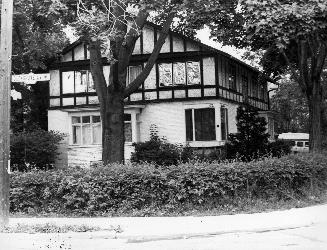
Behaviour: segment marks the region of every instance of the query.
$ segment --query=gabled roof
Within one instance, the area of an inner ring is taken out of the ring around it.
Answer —
[[[205,44],[195,39],[189,37],[177,32],[173,31],[170,30],[169,33],[184,40],[191,42],[197,45],[202,49],[210,51],[224,56],[238,62],[239,63],[249,68],[258,73],[260,73],[260,71],[256,68],[233,56],[227,53],[215,48]],[[87,41],[81,39],[79,39],[74,42],[63,49],[62,54],[65,54],[76,47],[82,43]],[[160,30],[162,27],[158,25],[148,21],[144,24],[150,26],[156,29]]]

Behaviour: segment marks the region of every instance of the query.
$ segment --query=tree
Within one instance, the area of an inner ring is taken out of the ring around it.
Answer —
[[[247,0],[242,0],[238,1],[230,1],[230,7],[229,12],[221,16],[216,12],[213,1],[208,1],[208,4],[212,4],[206,13],[201,19],[196,22],[207,23],[212,30],[212,34],[217,40],[240,47],[249,47],[255,51],[262,49],[266,51],[262,61],[267,76],[275,77],[288,70],[292,73],[292,77],[297,83],[299,88],[306,97],[309,109],[310,147],[310,151],[321,151],[321,146],[322,116],[323,94],[321,83],[322,71],[326,63],[327,47],[327,2],[324,0],[273,0],[269,1]]]
[[[79,1],[78,10],[78,22],[74,24],[79,35],[89,44],[90,56],[90,67],[97,94],[99,99],[103,133],[102,144],[103,150],[102,155],[102,159],[105,164],[112,162],[122,162],[124,158],[124,123],[123,119],[124,107],[124,99],[137,90],[147,77],[153,67],[168,34],[174,18],[185,16],[186,11],[191,12],[196,10],[202,4],[197,1],[177,0],[165,1],[161,0],[149,1],[121,1],[117,0],[107,1],[85,1],[83,2]],[[144,26],[149,16],[161,13],[162,21],[162,28],[154,48],[144,68],[134,81],[127,86],[126,83],[126,74],[135,44],[140,35],[140,31]],[[107,86],[103,70],[103,59],[101,56],[102,49],[108,52],[108,58],[111,63],[110,70],[109,84]],[[127,11],[132,5],[135,15],[131,14]],[[225,8],[222,3],[218,8]]]
[[[266,127],[267,123],[264,117],[259,117],[257,109],[249,105],[243,105],[238,107],[236,119],[238,132],[234,134],[229,134],[229,141],[226,146],[227,148],[227,158],[231,159],[238,158],[245,161],[249,161],[259,157],[267,153],[268,145],[268,141],[269,135],[266,131]]]

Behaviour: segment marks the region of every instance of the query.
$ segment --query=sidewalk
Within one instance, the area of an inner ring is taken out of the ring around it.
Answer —
[[[102,230],[98,232],[78,233],[69,233],[76,237],[81,236],[86,234],[90,237],[112,239],[123,239],[132,242],[140,242],[149,240],[172,239],[191,237],[217,235],[242,232],[261,232],[274,231],[304,227],[308,227],[314,224],[323,223],[327,223],[327,204],[317,206],[264,213],[228,215],[220,216],[192,217],[128,217],[106,218],[10,218],[10,226],[20,223],[27,224],[36,224],[53,223],[57,225],[86,225],[100,227]],[[112,227],[119,228],[119,230],[107,231]]]

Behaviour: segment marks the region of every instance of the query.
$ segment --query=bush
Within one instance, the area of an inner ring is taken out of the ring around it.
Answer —
[[[57,156],[57,150],[59,142],[63,139],[63,134],[51,131],[47,131],[39,129],[32,131],[18,132],[11,135],[11,143],[10,147],[11,157],[11,169],[14,171],[29,171],[32,169],[40,169],[44,170],[52,168],[54,163]]]
[[[268,145],[268,150],[267,148],[268,153],[272,155],[274,157],[280,157],[284,155],[290,154],[291,152],[291,146],[292,148],[291,142],[283,140],[277,140],[273,142],[270,142]]]
[[[174,165],[178,164],[181,156],[180,147],[174,144],[172,144],[163,139],[162,139],[155,135],[152,135],[149,141],[138,143],[134,143],[135,150],[132,154],[131,161],[136,163],[145,162],[153,163],[157,165],[164,166]]]
[[[268,158],[258,161],[251,162],[215,163],[187,163],[176,166],[162,167],[148,164],[132,165],[120,165],[100,166],[90,169],[72,168],[54,171],[34,171],[24,173],[16,172],[11,175],[10,206],[11,212],[18,213],[52,213],[68,215],[110,215],[131,214],[135,211],[145,210],[152,214],[158,211],[174,211],[178,208],[189,206],[203,206],[209,209],[217,207],[221,204],[228,205],[243,197],[286,200],[290,197],[304,197],[308,192],[312,194],[327,187],[327,155],[305,154],[284,156],[280,158]]]
[[[226,145],[226,155],[228,159],[239,159],[245,161],[249,161],[260,157],[265,154],[267,151],[269,134],[266,133],[266,127],[267,123],[263,117],[258,117],[258,113],[257,109],[249,105],[243,105],[238,107],[236,116],[238,133],[232,134],[229,135],[229,141]]]

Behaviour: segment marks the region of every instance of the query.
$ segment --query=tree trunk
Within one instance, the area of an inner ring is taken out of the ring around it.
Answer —
[[[309,107],[309,124],[310,130],[309,134],[310,134],[309,144],[310,152],[321,152],[322,148],[322,115],[321,117],[322,111],[322,90],[319,81],[314,81],[313,84],[312,94],[307,94],[308,101]]]
[[[102,144],[103,148],[102,155],[102,159],[104,164],[112,163],[116,162],[123,163],[124,159],[124,106],[123,91],[108,91],[108,94],[106,98],[106,104],[104,109],[101,113],[102,123],[102,133],[103,131]]]

